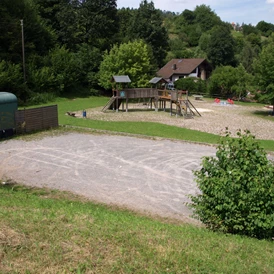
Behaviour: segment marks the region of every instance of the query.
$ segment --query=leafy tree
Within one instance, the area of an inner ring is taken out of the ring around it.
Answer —
[[[208,90],[210,95],[216,97],[218,96],[227,98],[237,96],[240,98],[246,95],[246,91],[248,90],[249,84],[252,80],[252,76],[247,73],[242,65],[238,66],[240,67],[235,68],[231,66],[225,66],[216,68],[213,72],[209,80]]]
[[[256,46],[260,48],[261,44],[261,39],[260,35],[253,33],[251,33],[247,35],[245,40],[248,42],[254,47]]]
[[[57,16],[57,14],[61,12],[64,7],[68,4],[68,0],[32,0],[35,6],[38,13],[47,25],[51,27],[55,30],[59,30],[59,22]]]
[[[49,55],[44,57],[42,65],[40,67],[35,64],[31,64],[29,68],[29,79],[28,83],[30,87],[34,92],[43,93],[54,93],[57,95],[63,95],[78,84],[81,77],[79,59],[77,59],[75,53],[71,52],[63,46],[50,51]]]
[[[10,62],[2,60],[1,62],[0,60],[0,90],[14,93],[19,99],[20,100],[25,101],[27,98],[27,88],[25,84],[23,82],[23,76],[22,67],[18,64],[16,65]]]
[[[98,78],[99,67],[102,60],[102,56],[100,50],[87,44],[81,44],[75,54],[75,57],[77,61],[79,68],[79,82],[80,82],[82,86],[91,88],[92,87],[94,88],[98,86]]]
[[[199,42],[199,40],[202,34],[202,30],[199,24],[195,24],[193,25],[189,25],[184,28],[185,33],[187,33],[187,41],[189,45],[189,46],[194,47],[192,46],[197,46]]]
[[[270,239],[273,235],[274,231],[274,164],[268,160],[265,152],[247,129],[243,134],[240,130],[236,133],[238,138],[232,138],[228,131],[221,140],[216,153],[216,157],[204,157],[202,163],[201,169],[194,171],[195,177],[200,193],[191,197],[192,202],[191,206],[194,210],[194,216],[199,219],[210,229],[227,233],[245,235],[253,237]]]
[[[139,8],[135,14],[133,20],[133,22],[130,28],[131,39],[142,39],[146,41],[146,43],[150,45],[152,49],[154,58],[156,63],[157,63],[158,67],[162,67],[164,64],[164,60],[166,56],[169,46],[168,42],[169,42],[168,34],[163,24],[161,12],[155,8],[153,2],[148,3],[147,0],[143,0],[140,4]]]
[[[183,14],[181,14],[184,19],[184,21],[186,25],[190,25],[195,23],[195,14],[194,12],[187,9],[186,9],[181,13]]]
[[[177,58],[190,58],[194,55],[193,54],[190,50],[187,49],[186,44],[187,43],[183,42],[180,38],[176,38],[171,40],[170,39],[169,45],[170,43],[170,47],[172,54],[169,55],[168,62],[170,59]]]
[[[103,57],[103,61],[101,62],[99,74],[99,85],[106,89],[112,89],[111,80],[112,76],[117,75],[128,75],[132,81],[131,84],[132,87],[145,87],[148,83],[155,71],[152,65],[152,60],[153,58],[151,48],[142,40],[138,40],[126,43],[119,45],[121,46],[116,45],[108,52],[105,53]]]
[[[83,42],[98,47],[102,49],[110,49],[109,44],[110,45],[114,35],[118,32],[118,24],[117,9],[116,0],[100,0],[102,1],[86,0],[84,1],[78,0],[79,4],[80,21],[79,21],[81,28],[83,38]]]
[[[207,52],[206,52],[209,59],[214,68],[215,67],[222,65],[235,65],[235,41],[231,34],[231,32],[229,28],[223,25],[222,26],[218,26],[216,27],[212,30],[208,45]]]
[[[77,45],[83,42],[83,31],[80,29],[81,25],[80,20],[81,18],[79,10],[77,3],[73,2],[71,3],[65,3],[61,5],[61,9],[57,12],[55,16],[57,20],[55,31],[57,33],[59,45],[64,46],[69,49],[75,51],[77,47]]]
[[[272,42],[262,49],[262,51],[259,55],[258,59],[255,60],[254,65],[254,70],[256,82],[257,82],[259,87],[263,92],[263,97],[264,101],[267,101],[274,105],[274,89],[272,88],[274,81],[274,73],[273,75],[274,67],[274,51],[273,42]]]
[[[117,11],[117,15],[119,24],[119,31],[116,35],[117,37],[117,41],[120,43],[125,43],[129,42],[131,38],[130,27],[133,22],[132,22],[136,12],[137,12],[137,10],[126,8],[122,8]]]
[[[204,33],[200,36],[199,43],[199,48],[206,53],[209,49],[208,50],[210,40],[210,36],[211,37],[209,33]]]
[[[256,29],[260,31],[262,35],[267,36],[267,37],[271,35],[271,34],[274,30],[274,25],[270,23],[268,23],[264,21],[260,21],[256,26]]]
[[[258,47],[253,47],[250,42],[245,42],[242,50],[239,55],[239,61],[244,67],[248,73],[254,72],[253,71],[253,62],[255,58],[257,58],[258,55],[260,50]]]
[[[203,4],[201,5],[196,7],[194,11],[195,18],[195,22],[198,23],[203,33],[204,32],[211,30],[214,26],[220,25],[222,22],[219,16],[217,16],[215,12],[211,10],[211,8],[210,7]]]
[[[258,34],[258,31],[256,27],[250,24],[246,25],[248,24],[243,24],[242,27],[243,34],[246,36],[247,35],[252,34],[250,33]]]
[[[54,45],[55,41],[54,33],[48,28],[44,26],[34,7],[30,1],[24,0],[16,0],[12,1],[6,0],[0,0],[0,29],[1,33],[0,40],[0,58],[6,60],[10,60],[16,63],[22,62],[22,37],[20,20],[23,20],[24,25],[25,47],[26,57],[34,53],[42,54],[46,54],[49,49]]]
[[[190,93],[195,94],[195,93],[202,94],[206,93],[206,81],[202,80],[199,78],[189,77],[185,77],[187,78],[182,78],[176,81],[175,84],[175,88],[178,89],[182,90],[186,90]]]

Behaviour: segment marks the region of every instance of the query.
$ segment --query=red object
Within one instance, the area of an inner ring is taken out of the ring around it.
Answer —
[[[220,103],[220,99],[216,98],[214,100],[215,103]]]

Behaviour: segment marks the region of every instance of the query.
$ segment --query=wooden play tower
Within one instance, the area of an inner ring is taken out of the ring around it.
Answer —
[[[109,100],[102,110],[104,112],[108,110],[112,110],[117,112],[120,110],[128,112],[129,110],[129,104],[130,100],[135,99],[146,99],[150,104],[151,110],[154,106],[155,111],[161,110],[166,111],[169,109],[171,115],[175,114],[177,116],[183,116],[185,119],[194,118],[194,116],[202,116],[188,98],[188,91],[183,91],[173,90],[159,89],[158,87],[144,88],[125,88],[121,87],[120,89],[113,88],[113,96]],[[115,83],[126,84],[131,82],[128,76],[114,76],[113,79]],[[162,82],[163,82],[163,78],[154,78],[149,82],[155,84],[158,79],[158,84],[161,83],[161,87],[165,87]]]

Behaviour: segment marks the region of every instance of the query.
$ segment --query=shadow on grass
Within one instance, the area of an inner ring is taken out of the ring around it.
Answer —
[[[267,120],[272,120],[273,122],[274,118],[273,110],[271,109],[267,110],[256,110],[251,113],[262,118],[269,119]]]

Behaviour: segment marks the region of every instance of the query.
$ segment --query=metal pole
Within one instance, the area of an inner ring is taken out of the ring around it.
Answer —
[[[23,19],[19,21],[21,21],[21,27],[22,31],[21,29],[22,35],[22,49],[23,65],[23,70],[24,78],[24,82],[26,82],[26,75],[25,60],[25,54],[24,39],[24,32]]]

